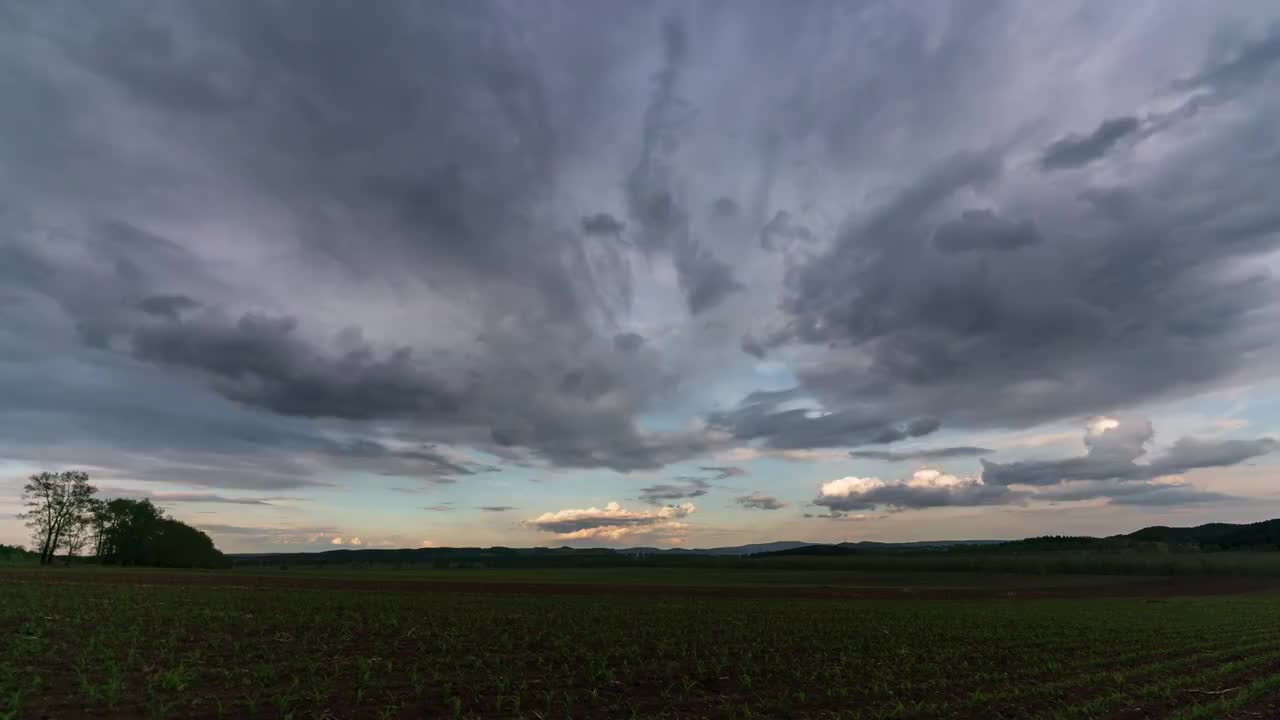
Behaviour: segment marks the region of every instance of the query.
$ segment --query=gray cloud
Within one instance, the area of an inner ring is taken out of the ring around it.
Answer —
[[[734,276],[732,268],[696,239],[687,208],[678,188],[680,180],[676,154],[695,108],[678,94],[690,53],[688,31],[680,19],[672,17],[664,20],[661,28],[662,62],[654,77],[650,100],[644,112],[640,158],[627,180],[626,189],[630,212],[640,226],[639,242],[646,252],[667,252],[671,258],[690,313],[697,315],[722,303],[728,296],[745,288]]]
[[[740,349],[747,354],[759,359],[763,359],[767,355],[767,350],[764,345],[750,334],[742,335],[740,342]]]
[[[715,483],[733,477],[743,476],[747,474],[745,469],[735,466],[700,466],[699,470],[709,475],[707,477],[691,476],[682,476],[675,478],[679,483],[660,483],[642,488],[637,498],[653,505],[667,505],[670,501],[704,496],[712,488],[717,487]]]
[[[1085,136],[1069,135],[1055,141],[1045,149],[1040,161],[1041,167],[1046,170],[1055,170],[1079,167],[1092,162],[1104,156],[1122,140],[1137,133],[1141,122],[1135,117],[1127,116],[1106,119],[1094,131]]]
[[[638,498],[650,504],[657,505],[665,505],[674,500],[698,497],[705,495],[711,486],[710,482],[701,478],[689,477],[680,479],[687,481],[681,484],[656,484],[642,488]]]
[[[953,447],[927,448],[899,451],[880,451],[860,450],[850,451],[849,455],[854,458],[892,462],[898,462],[914,460],[936,460],[978,456],[993,453],[993,449],[971,446],[957,446]]]
[[[782,248],[792,242],[811,242],[815,240],[813,232],[806,227],[796,223],[788,212],[779,210],[774,216],[761,230],[760,241],[761,247],[768,251]]]
[[[636,333],[630,332],[618,334],[614,336],[614,346],[621,352],[632,352],[643,346],[646,341],[644,337]]]
[[[930,434],[941,426],[936,418],[925,417],[899,422],[855,411],[817,412],[801,409],[784,409],[779,406],[794,398],[794,393],[752,393],[737,407],[729,411],[714,413],[709,416],[710,424],[742,440],[763,440],[767,446],[779,449],[791,449],[885,444]]]
[[[1280,22],[1273,22],[1259,37],[1244,41],[1239,47],[1231,49],[1227,56],[1210,64],[1180,85],[1187,88],[1206,88],[1218,94],[1230,96],[1257,85],[1280,60]]]
[[[357,347],[331,359],[298,338],[296,318],[246,314],[234,322],[211,313],[195,320],[146,325],[136,328],[131,336],[132,350],[136,357],[156,364],[197,369],[215,377],[214,387],[230,399],[288,415],[361,419],[417,414],[455,414],[459,406],[455,397],[414,362],[410,348],[402,348],[384,359],[376,359],[368,346]]]
[[[626,224],[607,213],[598,213],[593,215],[583,217],[581,221],[581,230],[589,235],[598,235],[620,237]]]
[[[733,466],[700,466],[699,470],[712,474],[711,481],[718,481],[733,477],[743,476],[748,474],[744,468]]]
[[[1093,421],[1085,435],[1086,455],[1059,460],[999,463],[983,460],[983,478],[988,484],[1007,486],[1012,484],[1046,486],[1070,480],[1103,481],[1124,480],[1141,481],[1188,472],[1192,470],[1235,465],[1275,450],[1280,444],[1273,438],[1261,438],[1250,440],[1199,440],[1191,438],[1180,439],[1167,452],[1144,463],[1136,462],[1147,452],[1146,445],[1155,436],[1150,422],[1142,418],[1101,418]]]
[[[823,484],[814,504],[825,507],[832,513],[844,513],[879,509],[902,510],[952,506],[974,506],[1007,504],[1024,500],[1028,494],[1012,491],[1004,486],[984,483],[981,478],[961,477],[950,475],[937,470],[924,469],[916,471],[911,477],[899,481],[887,482],[874,478],[847,477]]]
[[[1229,440],[1221,441],[1186,438],[1180,439],[1163,455],[1151,463],[1162,474],[1180,473],[1199,468],[1232,466],[1274,451],[1280,444],[1276,439],[1267,437],[1247,440]]]
[[[155,295],[144,298],[138,302],[138,308],[145,313],[173,319],[177,319],[181,312],[199,307],[201,303],[184,295]]]
[[[231,497],[210,493],[174,492],[154,492],[116,488],[108,486],[99,486],[99,497],[112,498],[117,497],[135,499],[148,499],[161,506],[172,503],[196,503],[244,505],[271,505],[274,501],[287,500],[298,500],[296,498],[266,497],[262,498],[246,497]]]
[[[478,509],[488,512],[499,513],[519,509],[513,506],[498,505],[496,506],[479,506]]]
[[[7,6],[0,21],[0,198],[0,384],[3,457],[34,462],[85,461],[125,479],[183,481],[213,488],[290,488],[326,483],[336,468],[448,482],[491,462],[621,470],[655,469],[737,443],[796,449],[889,443],[947,428],[1013,427],[1129,407],[1274,373],[1275,293],[1263,256],[1276,250],[1274,92],[1275,34],[1264,7],[1141,10],[1152,33],[1112,40],[1140,12],[1121,4],[1047,20],[1038,7],[992,4],[965,13],[924,5],[837,7],[831,4],[665,7],[643,2],[539,5],[485,1],[452,5],[228,2],[158,7],[125,0],[86,8],[50,3]],[[737,408],[723,394],[750,391],[752,358],[767,355],[799,380],[786,398],[751,395]],[[691,430],[651,432],[648,418],[727,407]],[[1136,109],[1169,105],[1173,91],[1198,96],[1173,124]],[[1089,172],[1042,172],[1038,162],[1057,140],[1056,163],[1088,163]],[[1085,76],[1051,72],[1059,62],[1112,57]],[[1155,133],[1151,154],[1114,152],[1122,143]],[[1138,119],[1138,130],[1097,124],[1098,113]],[[1242,32],[1215,34],[1237,20]]]
[[[965,210],[959,219],[946,222],[939,226],[934,236],[934,245],[943,252],[957,252],[981,250],[1014,250],[1039,243],[1041,238],[1034,224],[1026,220],[1014,222],[1000,218],[991,210]]]
[[[1103,498],[1113,505],[1146,506],[1161,507],[1233,501],[1240,499],[1230,495],[1198,489],[1187,484],[1114,481],[1085,481],[1065,483],[1059,486],[1038,490],[1035,495],[1036,499],[1054,502],[1065,502],[1089,500]]]
[[[329,546],[333,537],[341,537],[341,530],[327,526],[285,526],[265,527],[215,523],[195,523],[196,527],[212,536],[220,547],[227,549],[227,544],[232,544],[242,548],[251,548],[256,552],[275,549],[296,552],[314,549],[319,546]]]
[[[683,526],[679,521],[696,511],[694,504],[668,505],[653,511],[628,511],[615,502],[610,502],[604,508],[568,509],[545,513],[524,523],[528,526],[539,531],[554,533],[563,539],[580,540],[618,540],[630,535],[677,531]]]
[[[1123,492],[1110,494],[1110,504],[1117,505],[1148,506],[1181,506],[1208,503],[1239,501],[1241,498],[1227,494],[1202,490],[1190,487],[1166,486],[1150,484],[1143,488],[1146,492]]]
[[[740,211],[740,207],[736,201],[726,196],[721,196],[712,203],[711,209],[714,216],[721,218],[726,218],[736,216]]]
[[[1272,356],[1273,281],[1244,262],[1275,247],[1280,219],[1238,175],[1207,171],[1193,149],[1171,161],[1189,172],[1153,176],[1125,191],[1130,207],[1119,215],[1097,213],[1096,198],[1058,202],[1052,195],[1015,197],[1000,215],[1055,218],[1051,223],[1034,220],[1046,238],[1017,252],[945,254],[927,246],[931,231],[965,193],[992,193],[1007,172],[999,153],[957,156],[943,163],[855,223],[823,254],[794,268],[789,277],[781,330],[772,334],[771,346],[828,347],[826,357],[816,355],[797,372],[800,391],[839,416],[848,407],[865,417],[938,416],[952,427],[1017,426],[1116,408],[1208,387],[1226,378],[1261,369],[1252,359]],[[1194,186],[1206,192],[1207,203],[1163,204],[1154,198],[1184,193]],[[1243,159],[1242,173],[1259,181],[1270,172]]]
[[[748,509],[771,510],[778,510],[787,507],[786,503],[773,496],[764,494],[757,492],[748,495],[735,497],[735,502],[739,505]]]

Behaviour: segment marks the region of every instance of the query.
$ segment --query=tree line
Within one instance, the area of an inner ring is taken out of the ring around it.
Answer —
[[[88,551],[94,559],[105,564],[171,567],[229,568],[230,562],[215,546],[207,534],[170,517],[150,501],[119,498],[106,500],[95,497],[97,490],[83,471],[45,472],[30,476],[22,492],[26,511],[20,515],[32,531],[33,546],[41,565],[52,564],[60,552],[68,564]]]

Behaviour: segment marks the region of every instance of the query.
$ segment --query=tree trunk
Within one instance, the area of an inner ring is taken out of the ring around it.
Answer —
[[[41,555],[40,560],[41,565],[51,564],[52,554],[54,529],[52,524],[45,533],[45,537],[40,550]]]

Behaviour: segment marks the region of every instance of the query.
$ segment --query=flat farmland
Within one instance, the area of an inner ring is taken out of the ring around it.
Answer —
[[[69,568],[0,570],[0,718],[421,718],[1251,718],[1280,716],[1280,588],[1274,580],[1214,578],[987,577],[964,573],[843,577],[841,583],[702,572],[695,576],[633,570],[625,584],[599,571],[525,573],[309,573],[137,571]]]

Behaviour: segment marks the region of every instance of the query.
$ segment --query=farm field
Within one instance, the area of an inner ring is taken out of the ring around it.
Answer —
[[[0,570],[0,718],[616,718],[1274,718],[1280,710],[1280,587],[1268,579],[1086,577],[862,576],[836,586],[765,582],[703,572],[698,582],[635,569],[627,586],[601,582],[598,571],[549,571],[556,582],[492,571],[460,581],[435,575],[255,573],[61,568]]]

